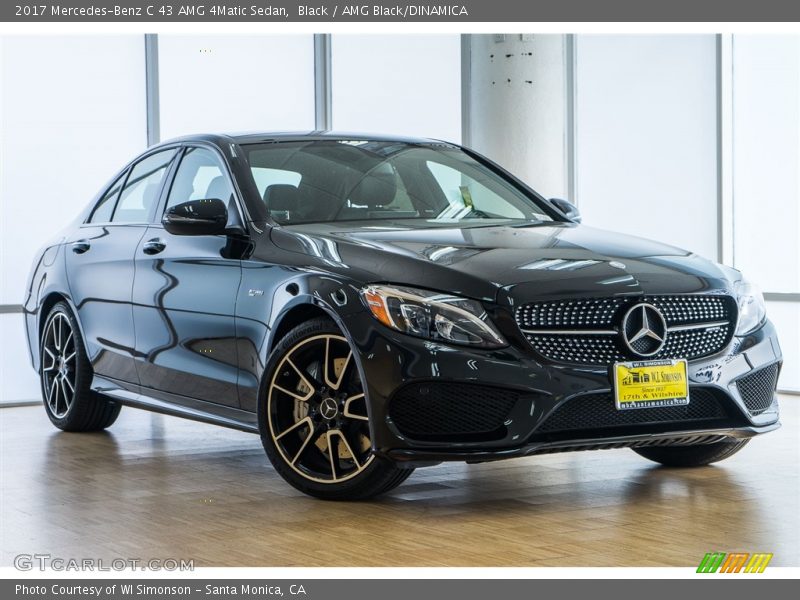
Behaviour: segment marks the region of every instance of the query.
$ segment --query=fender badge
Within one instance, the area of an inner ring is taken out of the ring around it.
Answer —
[[[623,271],[626,267],[627,266],[623,263],[618,261],[611,261],[607,264],[612,267],[619,269],[623,269]]]

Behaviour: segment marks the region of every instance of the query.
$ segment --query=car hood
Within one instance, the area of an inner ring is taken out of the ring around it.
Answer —
[[[272,242],[286,250],[312,256],[328,269],[341,272],[362,283],[385,282],[445,291],[496,302],[502,297],[539,298],[710,292],[729,289],[731,270],[681,249],[646,239],[569,223],[528,226],[505,226],[435,227],[395,223],[363,223],[306,224],[272,229]]]

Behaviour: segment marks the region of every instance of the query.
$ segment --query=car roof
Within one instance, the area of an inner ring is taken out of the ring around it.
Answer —
[[[424,138],[388,135],[330,131],[326,130],[310,131],[256,132],[222,133],[216,134],[208,133],[183,136],[165,141],[164,144],[183,142],[198,142],[202,141],[220,144],[234,143],[239,144],[248,144],[293,141],[348,140],[408,143],[412,144],[451,143],[429,138]]]

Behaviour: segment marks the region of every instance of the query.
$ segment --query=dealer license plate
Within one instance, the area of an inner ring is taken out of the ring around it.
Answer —
[[[687,361],[684,359],[672,360],[615,363],[613,367],[613,378],[616,408],[622,410],[685,405],[689,403],[689,394],[687,376]]]

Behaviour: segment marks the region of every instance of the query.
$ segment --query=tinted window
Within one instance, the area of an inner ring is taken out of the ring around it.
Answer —
[[[151,155],[137,163],[132,169],[113,214],[112,221],[116,223],[147,222],[158,196],[160,188],[168,167],[175,153],[174,148]]]
[[[436,181],[437,185],[450,205],[449,213],[455,215],[472,210],[485,214],[512,219],[521,219],[525,216],[520,209],[508,202],[499,194],[493,191],[478,181],[455,168],[435,161],[428,161],[426,165]]]
[[[276,185],[290,185],[297,188],[302,177],[300,173],[279,169],[253,167],[251,171],[260,195],[263,199],[264,194],[269,186]]]
[[[100,200],[96,206],[89,221],[93,223],[106,223],[111,221],[111,216],[113,212],[118,195],[125,178],[125,173],[114,182],[114,183]]]
[[[282,224],[352,220],[419,220],[429,224],[489,225],[494,223],[551,221],[544,208],[510,181],[457,148],[444,144],[413,144],[398,142],[347,140],[315,140],[245,145],[254,182],[271,217]]]
[[[189,148],[181,160],[167,200],[166,208],[191,200],[204,199],[219,199],[229,205],[233,194],[233,189],[222,164],[217,155],[213,151],[203,148]]]

